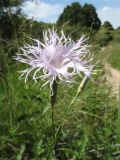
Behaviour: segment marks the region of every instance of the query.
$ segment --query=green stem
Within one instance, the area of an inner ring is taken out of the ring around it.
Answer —
[[[55,137],[55,128],[54,115],[54,105],[52,105],[52,132],[53,140]]]
[[[55,125],[54,118],[55,106],[57,95],[58,85],[55,79],[52,86],[52,91],[53,89],[52,93],[53,92],[51,96],[51,105],[52,109],[51,107],[52,111],[52,128],[53,140],[55,137]]]
[[[54,139],[56,139],[55,130],[55,121],[54,117],[55,111],[55,104],[57,96],[58,84],[56,80],[54,80],[52,87],[52,92],[54,92],[50,94],[52,94],[51,97],[51,113],[52,127],[52,144],[48,153],[48,155],[47,160],[49,160],[51,155],[52,150],[54,153],[54,148],[56,140]]]
[[[69,108],[73,105],[75,101],[81,93],[82,92],[84,88],[86,83],[87,83],[88,79],[88,78],[89,77],[85,76],[82,81],[78,88],[77,92],[74,98],[71,103]]]

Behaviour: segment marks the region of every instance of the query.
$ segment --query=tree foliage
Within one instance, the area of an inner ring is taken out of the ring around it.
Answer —
[[[112,25],[109,21],[105,21],[103,25],[103,27],[109,30],[113,30],[113,26]]]
[[[81,16],[82,13],[81,6],[78,2],[75,2],[70,5],[72,6],[67,5],[69,6],[66,6],[63,12],[60,16],[57,23],[61,25],[61,24],[68,23],[71,25],[75,24],[80,23],[80,21],[82,17]]]
[[[93,5],[89,4],[86,3],[82,8],[83,16],[83,24],[88,27],[91,27],[92,25],[92,28],[97,30],[97,28],[98,30],[101,24],[100,18],[99,20],[97,13],[96,14],[96,10],[95,7]]]
[[[24,0],[0,0],[0,8],[4,8],[2,9],[6,8],[20,5],[23,1]]]
[[[19,6],[24,0],[0,0],[0,34],[1,38],[9,39],[15,36],[15,29],[17,29],[19,24],[19,20],[18,18],[21,13],[21,10]]]
[[[63,12],[58,19],[57,24],[59,25],[63,25],[67,23],[70,25],[76,25],[76,24],[80,26],[89,27],[93,26],[92,27],[92,28],[98,30],[101,24],[101,23],[100,19],[99,19],[94,6],[90,4],[84,4],[84,6],[81,6],[80,3],[76,2],[75,2],[70,5],[69,5],[65,8]]]

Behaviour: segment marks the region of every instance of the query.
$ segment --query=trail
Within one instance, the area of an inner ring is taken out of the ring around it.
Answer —
[[[111,88],[111,93],[115,95],[116,95],[117,99],[119,98],[119,93],[120,79],[120,71],[119,71],[116,69],[110,66],[111,65],[107,63],[105,66],[105,70],[106,74],[105,72],[105,77]]]

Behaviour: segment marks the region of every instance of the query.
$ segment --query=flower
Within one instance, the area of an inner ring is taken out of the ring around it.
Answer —
[[[93,60],[90,56],[89,47],[90,46],[86,44],[86,40],[84,35],[75,43],[71,38],[65,36],[65,35],[62,30],[60,36],[57,34],[57,30],[53,29],[49,29],[45,31],[43,31],[43,37],[44,43],[36,39],[31,39],[33,40],[35,44],[33,45],[25,44],[21,49],[23,53],[21,54],[17,54],[14,58],[19,61],[21,62],[29,65],[29,68],[26,69],[20,72],[22,73],[20,77],[20,78],[24,76],[25,74],[25,82],[27,81],[28,77],[29,74],[34,70],[33,78],[37,83],[37,79],[47,80],[46,81],[43,85],[43,86],[49,83],[50,85],[51,91],[54,80],[58,79],[63,82],[73,82],[73,76],[77,74],[81,75],[81,73],[83,73],[90,78],[91,74],[91,69],[92,65],[89,63]],[[41,69],[43,73],[41,76]]]

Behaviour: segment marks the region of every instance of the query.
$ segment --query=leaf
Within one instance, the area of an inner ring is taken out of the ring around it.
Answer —
[[[80,147],[79,154],[78,155],[78,159],[80,159],[82,155],[85,150],[86,144],[87,146],[88,139],[87,135],[85,135],[83,140],[82,143],[82,147]]]
[[[25,144],[22,144],[20,150],[19,154],[17,155],[16,160],[22,160],[22,157],[26,147],[25,148]]]
[[[43,111],[42,115],[46,114],[46,113],[50,108],[50,106],[47,106]]]

